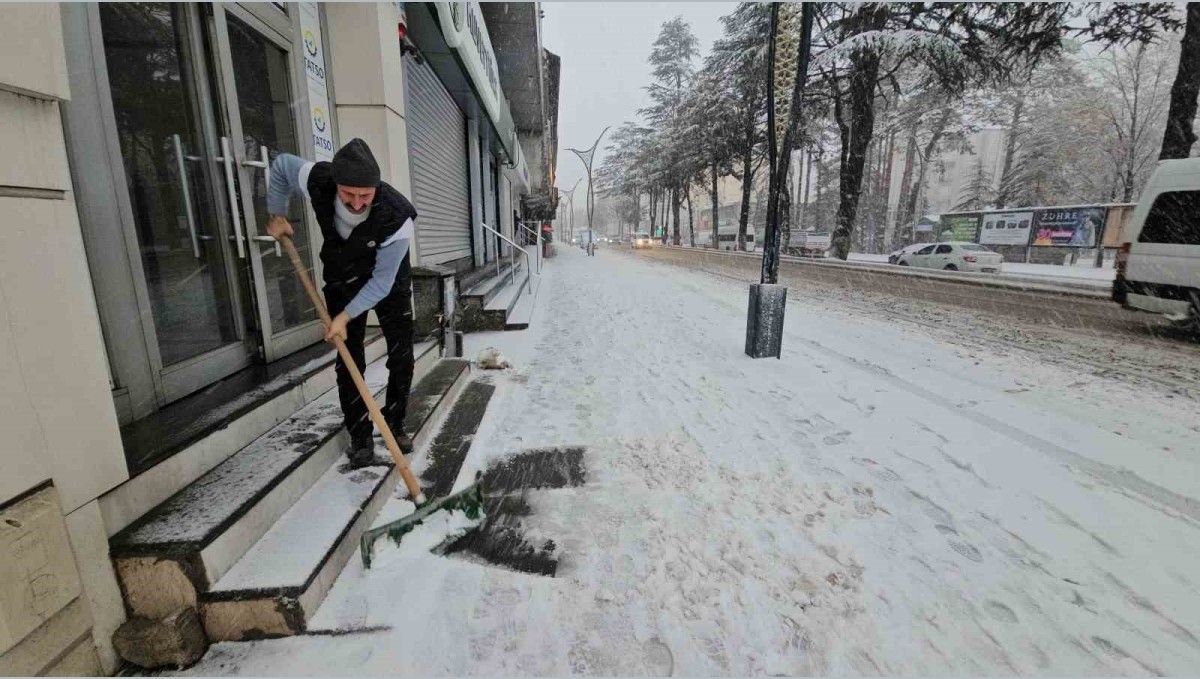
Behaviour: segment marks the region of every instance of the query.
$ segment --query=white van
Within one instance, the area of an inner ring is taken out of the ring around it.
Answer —
[[[1144,189],[1123,237],[1124,242],[1117,256],[1113,299],[1127,308],[1163,314],[1174,320],[1190,324],[1200,330],[1200,158],[1161,161]]]

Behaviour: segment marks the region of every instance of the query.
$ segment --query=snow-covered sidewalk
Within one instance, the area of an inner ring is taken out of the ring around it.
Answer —
[[[378,632],[217,645],[191,674],[565,675],[894,674],[1115,675],[1190,674],[1200,667],[1200,472],[1200,407],[1194,400],[1071,370],[1023,351],[973,351],[910,327],[794,301],[788,305],[783,360],[750,360],[742,354],[747,292],[743,283],[648,261],[622,250],[600,249],[594,258],[564,246],[548,264],[530,331],[469,336],[469,352],[496,345],[517,367],[494,377],[498,388],[461,477],[526,448],[585,445],[588,482],[580,488],[535,491],[525,532],[537,540],[554,540],[562,559],[556,579],[526,575],[471,561],[434,556],[407,544],[368,575],[350,566],[318,617]]]

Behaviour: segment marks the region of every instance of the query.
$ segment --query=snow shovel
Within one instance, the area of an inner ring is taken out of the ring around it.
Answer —
[[[362,537],[361,548],[364,565],[369,568],[373,543],[381,536],[386,534],[397,542],[430,514],[443,508],[463,510],[472,520],[482,515],[482,489],[479,481],[460,492],[432,502],[427,501],[376,401],[344,343],[340,338],[335,338],[334,343],[338,353],[351,376],[367,408],[373,422],[380,432],[413,501],[418,506],[418,511],[388,524],[365,532]],[[278,238],[286,250],[294,268],[324,325],[328,328],[332,320],[324,303],[314,286],[291,238],[285,235]]]

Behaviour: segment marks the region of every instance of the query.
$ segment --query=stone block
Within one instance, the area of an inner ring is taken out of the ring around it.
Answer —
[[[129,618],[114,634],[113,643],[120,656],[131,663],[149,669],[164,667],[187,667],[197,662],[204,654],[207,648],[207,639],[195,607],[182,607],[170,615],[160,620],[138,617]]]
[[[82,592],[56,490],[49,486],[0,511],[0,653],[6,652],[78,597]]]

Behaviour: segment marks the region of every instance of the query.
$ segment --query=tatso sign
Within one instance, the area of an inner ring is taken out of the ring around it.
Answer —
[[[315,160],[332,160],[335,147],[329,111],[327,77],[322,42],[318,5],[314,2],[299,3],[301,31],[303,38],[303,53]]]

